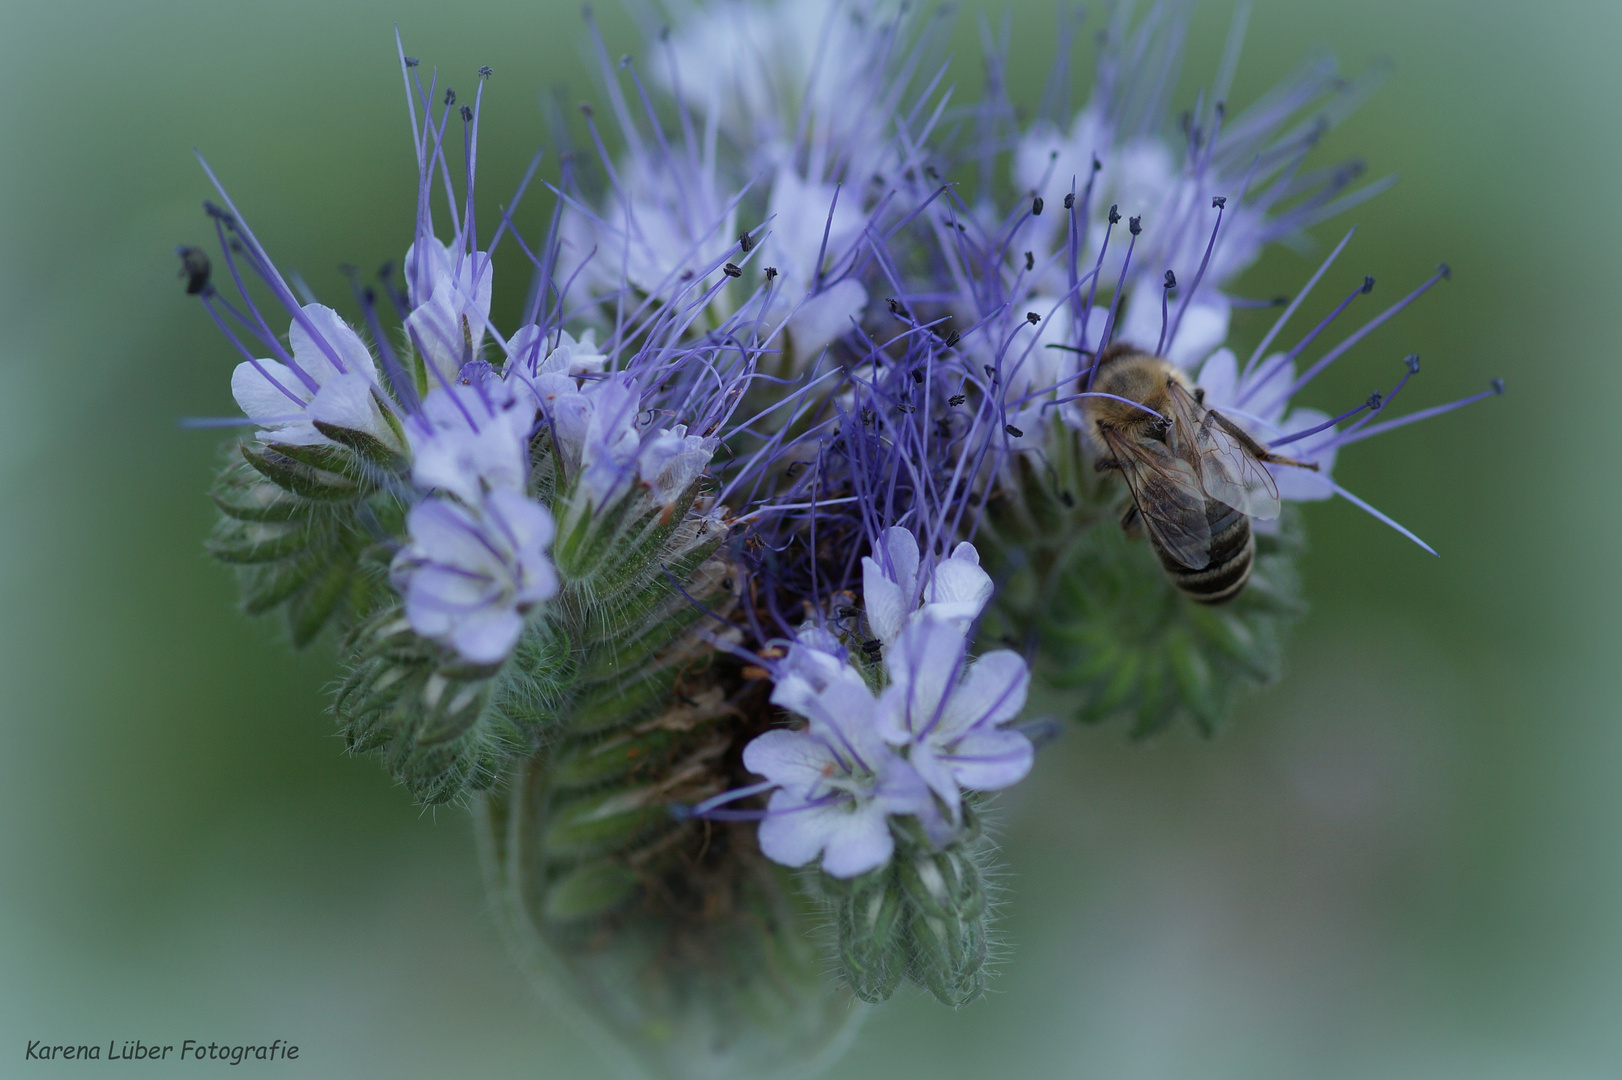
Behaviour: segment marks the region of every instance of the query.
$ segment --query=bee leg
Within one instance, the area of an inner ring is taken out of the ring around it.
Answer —
[[[1287,465],[1307,469],[1315,472],[1319,471],[1320,465],[1315,462],[1305,462],[1265,452],[1260,459],[1271,464]]]
[[[1320,470],[1318,464],[1304,462],[1270,453],[1265,447],[1258,443],[1242,428],[1230,421],[1216,410],[1209,410],[1206,419],[1212,420],[1254,457],[1267,463],[1293,466],[1316,471]]]
[[[1138,538],[1142,532],[1142,518],[1137,504],[1134,500],[1127,508],[1121,519],[1121,527],[1127,536],[1134,539]]]

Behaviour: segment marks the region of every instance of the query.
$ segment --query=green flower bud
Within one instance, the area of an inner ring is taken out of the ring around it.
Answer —
[[[1289,505],[1273,533],[1254,530],[1255,556],[1248,583],[1234,600],[1216,607],[1190,601],[1168,578],[1148,541],[1127,537],[1118,522],[1130,496],[1110,477],[1098,477],[1086,464],[1074,438],[1059,431],[1048,442],[1054,450],[1047,470],[1023,458],[1010,467],[1011,478],[990,506],[985,530],[977,538],[983,555],[1006,579],[982,628],[984,637],[1037,641],[1035,677],[1053,691],[1056,705],[1086,723],[1126,715],[1133,737],[1146,737],[1182,721],[1208,734],[1223,720],[1239,691],[1268,684],[1280,676],[1284,633],[1303,611],[1294,564],[1303,544],[1298,512]]]

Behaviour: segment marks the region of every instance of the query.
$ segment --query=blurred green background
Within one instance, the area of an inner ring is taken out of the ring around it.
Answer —
[[[1132,747],[1118,729],[1069,731],[1006,804],[1008,958],[991,998],[957,1014],[912,997],[879,1012],[832,1075],[1036,1078],[1569,1078],[1622,1076],[1622,725],[1617,724],[1619,335],[1622,9],[1603,0],[1370,0],[1361,4],[1257,0],[1233,102],[1250,101],[1316,46],[1330,45],[1352,71],[1389,57],[1395,74],[1332,138],[1320,161],[1358,152],[1401,185],[1318,235],[1363,223],[1324,292],[1373,272],[1392,299],[1446,258],[1456,276],[1338,365],[1310,402],[1340,408],[1390,379],[1407,350],[1426,359],[1408,405],[1438,403],[1506,377],[1512,394],[1345,453],[1337,477],[1427,537],[1444,555],[1436,561],[1344,503],[1309,507],[1311,615],[1294,640],[1290,675],[1209,743],[1184,733]],[[205,151],[277,259],[348,311],[339,265],[399,258],[408,239],[414,177],[390,25],[459,88],[490,63],[480,173],[490,212],[548,131],[538,99],[559,81],[591,97],[576,7],[548,0],[58,3],[0,5],[0,1075],[104,1075],[109,1065],[24,1064],[25,1041],[296,1041],[300,1061],[239,1070],[325,1077],[601,1077],[594,1048],[543,1012],[506,958],[483,902],[465,813],[419,813],[371,761],[346,759],[324,712],[332,665],[236,614],[231,576],[203,556],[216,435],[176,429],[177,416],[228,414],[231,352],[176,282],[172,244],[208,239],[192,145]],[[1047,0],[1014,3],[1017,91],[1033,103],[1052,48]],[[1213,74],[1232,4],[1213,0],[1196,10],[1181,101]],[[1257,296],[1294,288],[1316,259],[1275,250],[1249,282]],[[963,20],[956,72],[966,89],[980,79],[971,20]],[[603,14],[613,50],[638,44],[615,9]],[[498,309],[515,310],[522,283],[498,274]],[[1263,330],[1254,316],[1235,325],[1241,344]],[[537,197],[523,219],[535,229],[548,207]]]

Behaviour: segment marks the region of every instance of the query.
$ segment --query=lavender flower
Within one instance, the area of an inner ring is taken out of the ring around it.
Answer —
[[[896,846],[888,823],[893,816],[931,817],[935,813],[930,790],[917,771],[885,744],[875,724],[878,703],[858,672],[845,664],[822,665],[814,681],[797,674],[786,675],[774,688],[771,702],[807,717],[809,726],[800,731],[774,730],[757,737],[745,748],[744,766],[776,785],[758,834],[762,850],[770,859],[789,866],[801,866],[820,856],[823,869],[835,877],[850,878],[887,864]]]
[[[440,380],[455,381],[463,365],[480,357],[489,317],[492,291],[492,266],[489,254],[444,244],[431,235],[421,236],[407,252],[405,263],[412,309],[406,320],[406,328]]]
[[[961,790],[994,791],[1014,785],[1029,773],[1035,753],[1026,735],[1003,726],[1018,717],[1024,708],[1030,669],[1019,655],[1006,649],[988,653],[971,662],[967,658],[968,639],[962,621],[929,605],[911,618],[887,651],[886,668],[891,682],[881,696],[875,725],[885,741],[905,750],[908,761],[957,819],[961,808]]]
[[[876,637],[887,646],[895,642],[921,604],[937,619],[965,627],[979,616],[993,593],[992,579],[980,568],[978,551],[968,542],[959,543],[948,558],[939,561],[926,575],[920,575],[920,552],[916,537],[906,528],[893,527],[885,531],[875,546],[875,555],[862,558],[864,596],[867,619]]]
[[[292,355],[277,359],[249,360],[239,364],[231,377],[232,393],[245,414],[264,425],[255,435],[264,441],[296,446],[335,444],[333,440],[316,428],[317,423],[367,434],[395,449],[401,449],[392,421],[390,400],[380,392],[376,364],[364,342],[332,308],[310,303],[298,311],[288,332]]]
[[[405,598],[406,615],[418,635],[448,644],[472,664],[499,664],[511,651],[523,631],[527,611],[556,594],[559,580],[545,552],[555,532],[549,511],[512,490],[490,492],[476,510],[441,498],[427,498],[412,509],[407,522],[410,541],[393,560],[392,579]]]
[[[484,370],[473,379],[431,389],[406,428],[413,452],[412,477],[418,485],[456,495],[467,507],[478,507],[487,492],[500,490],[524,492],[529,466],[529,441],[539,407],[532,390],[517,378],[502,379]]]

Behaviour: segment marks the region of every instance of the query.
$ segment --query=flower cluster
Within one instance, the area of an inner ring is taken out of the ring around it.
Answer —
[[[868,620],[883,647],[883,663],[872,674],[884,686],[877,694],[827,630],[813,626],[802,631],[780,663],[770,702],[808,720],[801,730],[775,729],[757,737],[744,749],[743,764],[775,786],[759,833],[764,854],[787,866],[801,866],[821,855],[821,866],[834,877],[850,878],[886,865],[895,850],[889,817],[912,817],[930,836],[949,838],[960,821],[963,791],[994,791],[1016,784],[1030,771],[1034,751],[1028,738],[1007,726],[1024,708],[1029,678],[1026,662],[1011,650],[997,650],[970,661],[971,628],[994,591],[973,547],[965,542],[921,579],[917,539],[906,528],[892,527],[880,538],[875,557],[862,558]]]
[[[401,49],[419,178],[418,210],[400,269],[354,287],[354,321],[293,292],[229,198],[210,211],[235,296],[216,289],[203,251],[183,247],[183,277],[243,357],[230,383],[247,427],[219,481],[215,554],[241,567],[248,611],[284,610],[300,645],[331,626],[347,672],[334,707],[352,748],[375,752],[419,800],[475,799],[500,900],[512,921],[626,1044],[690,1075],[763,1075],[785,1046],[830,1046],[851,1016],[819,983],[816,922],[830,920],[844,982],[861,999],[883,1000],[905,979],[956,1005],[983,991],[994,847],[981,824],[993,793],[1020,782],[1036,765],[1027,698],[1084,721],[1127,715],[1137,736],[1185,719],[1209,730],[1244,689],[1273,677],[1284,629],[1300,608],[1292,568],[1300,517],[1280,504],[1342,496],[1385,519],[1331,476],[1341,447],[1475,399],[1382,418],[1420,366],[1409,356],[1394,387],[1333,416],[1298,400],[1318,375],[1447,275],[1446,268],[1329,345],[1375,281],[1361,276],[1309,331],[1283,336],[1350,243],[1348,232],[1240,362],[1246,308],[1237,280],[1266,249],[1378,193],[1354,164],[1307,168],[1316,142],[1372,85],[1316,61],[1245,110],[1226,105],[1241,29],[1237,25],[1215,85],[1171,124],[1184,21],[1169,2],[1134,23],[1125,4],[1104,28],[1088,101],[1070,108],[1072,15],[1062,15],[1055,72],[1034,119],[1025,124],[1003,90],[1009,57],[990,49],[985,99],[954,107],[941,46],[947,25],[874,0],[714,0],[649,33],[650,79],[591,32],[615,133],[582,110],[591,150],[561,154],[552,213],[532,232],[517,198],[489,229],[472,197],[486,67],[469,104]],[[517,326],[492,321],[508,258],[534,269]],[[647,1031],[683,1033],[654,1053]]]

